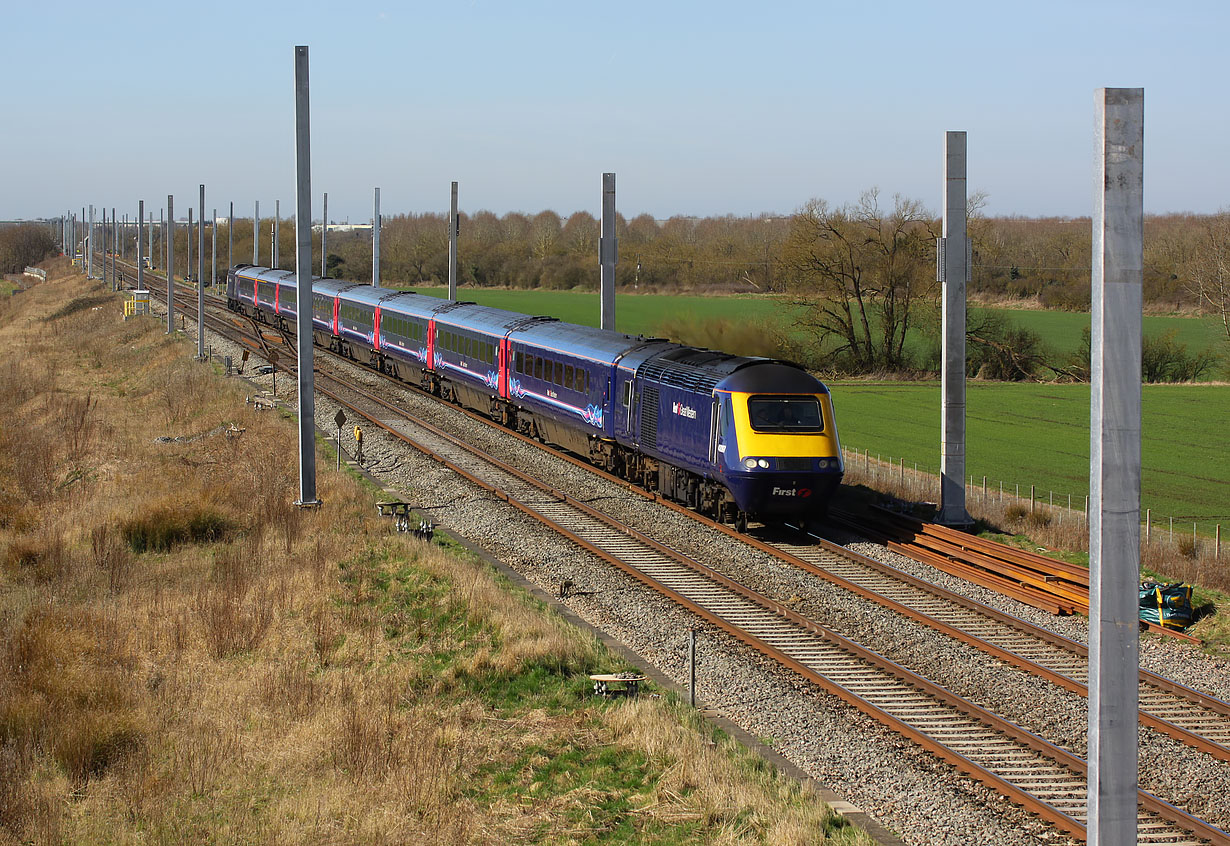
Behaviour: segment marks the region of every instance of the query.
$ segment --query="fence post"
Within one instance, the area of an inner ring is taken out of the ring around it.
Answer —
[[[1215,558],[1220,560],[1221,546],[1221,525],[1217,523],[1215,531]]]
[[[689,648],[688,652],[689,660],[689,698],[691,707],[695,708],[696,686],[696,629],[691,629],[689,633]]]
[[[1146,511],[1145,540],[1146,547],[1148,547],[1151,541],[1151,509],[1147,508]]]
[[[1034,511],[1035,503],[1035,487],[1037,486],[1031,484],[1030,489],[1030,494],[1031,502],[1030,511],[1031,515]]]
[[[984,474],[982,480],[982,500],[985,502],[987,498],[987,478]]]

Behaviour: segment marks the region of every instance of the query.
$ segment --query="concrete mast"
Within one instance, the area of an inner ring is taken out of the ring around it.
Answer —
[[[950,526],[965,526],[971,523],[965,504],[966,344],[966,286],[970,276],[967,224],[967,205],[966,132],[950,131],[945,133],[945,166],[943,228],[939,248],[939,274],[943,290],[942,334],[942,391],[940,507],[937,522]]]
[[[458,183],[454,180],[451,184],[451,196],[449,226],[448,269],[448,297],[450,301],[457,301],[458,256],[457,243],[459,232],[458,200]]]
[[[197,275],[198,297],[198,360],[205,360],[204,307],[204,289],[205,285],[204,268],[204,222],[205,200],[205,184],[199,184],[199,208],[197,238]]]
[[[380,287],[380,231],[381,227],[380,204],[380,190],[377,186],[374,190],[373,242],[372,286]]]
[[[1090,527],[1090,603],[1088,729],[1088,843],[1097,846],[1137,843],[1138,719],[1138,615],[1141,453],[1141,361],[1143,274],[1143,89],[1103,88],[1095,94],[1095,206],[1093,215]]]
[[[298,506],[315,506],[320,504],[316,491],[315,452],[315,427],[312,332],[313,327],[310,146],[310,109],[308,63],[308,46],[296,46],[295,52],[296,226],[296,247],[298,386],[299,453],[300,467],[300,494]]]
[[[140,231],[144,224],[145,215],[144,208],[144,200],[139,200],[138,221],[138,232],[136,241],[137,253],[137,277],[136,288],[140,290],[145,290],[144,277],[144,266],[143,233]]]
[[[615,173],[602,173],[601,233],[599,250],[600,256],[600,328],[610,330],[615,330],[615,274],[618,257],[618,246],[615,232],[616,214],[615,185]]]
[[[173,195],[168,195],[166,234],[166,263],[165,267],[167,284],[167,334],[174,332],[173,322],[174,306],[174,284],[173,280],[174,258],[174,228],[173,205]]]

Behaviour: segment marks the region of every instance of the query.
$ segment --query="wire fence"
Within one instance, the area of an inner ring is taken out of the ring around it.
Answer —
[[[971,515],[1003,521],[1016,528],[1023,526],[1031,530],[1049,529],[1052,541],[1057,539],[1081,549],[1087,549],[1089,496],[1085,494],[1057,493],[1051,490],[1041,491],[1035,484],[1025,485],[971,476],[966,479],[966,503]],[[918,462],[843,446],[847,482],[858,483],[915,502],[939,502],[940,475],[919,469]],[[1202,533],[1200,522],[1156,514],[1146,508],[1142,525],[1142,545],[1162,553],[1194,559],[1206,558],[1222,561],[1221,523],[1209,523]]]

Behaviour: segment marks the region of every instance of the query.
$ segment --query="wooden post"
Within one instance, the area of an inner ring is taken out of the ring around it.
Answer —
[[[696,629],[691,629],[689,633],[689,699],[691,707],[695,708],[696,700]]]

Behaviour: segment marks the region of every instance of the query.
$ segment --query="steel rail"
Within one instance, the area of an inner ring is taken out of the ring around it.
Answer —
[[[925,523],[915,518],[880,510],[876,519],[861,523],[853,514],[838,512],[833,515],[835,519],[860,532],[878,537],[889,549],[953,575],[1007,595],[1024,603],[1051,613],[1081,613],[1088,616],[1088,570],[1083,567],[1010,547],[949,528]],[[1203,643],[1200,639],[1184,632],[1143,620],[1142,625],[1151,632],[1198,644]],[[893,529],[913,535],[911,540],[904,540],[892,534]]]

